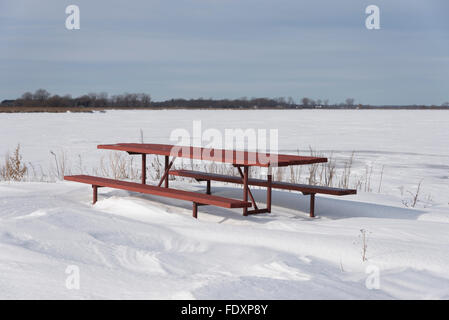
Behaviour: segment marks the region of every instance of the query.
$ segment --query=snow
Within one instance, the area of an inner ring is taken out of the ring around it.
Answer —
[[[209,206],[199,207],[199,220],[191,218],[191,203],[106,188],[99,189],[99,202],[91,204],[92,191],[90,186],[67,182],[0,182],[0,298],[7,299],[253,299],[449,299],[449,212],[448,195],[449,155],[446,143],[449,113],[438,111],[162,111],[118,111],[90,114],[0,114],[0,155],[10,151],[20,142],[25,160],[45,167],[51,164],[50,151],[66,150],[74,165],[80,153],[85,167],[98,165],[99,156],[108,152],[95,149],[98,143],[139,141],[141,128],[146,142],[169,142],[170,131],[175,128],[191,128],[193,119],[202,119],[204,128],[279,128],[281,149],[287,153],[310,146],[319,151],[331,150],[343,160],[355,149],[355,170],[363,170],[367,162],[385,166],[381,193],[377,192],[377,180],[373,179],[374,191],[343,197],[317,196],[315,220],[308,217],[308,197],[297,193],[274,190],[272,214],[243,217],[240,210],[231,210]],[[431,195],[431,201],[422,201],[414,208],[404,206],[403,201],[407,195],[398,188],[413,191],[422,178],[423,195]],[[212,191],[217,195],[239,198],[242,191],[238,186],[214,183]],[[79,266],[80,289],[67,289],[67,266]],[[172,181],[173,187],[204,192],[205,184]],[[373,268],[379,270],[379,288],[369,289],[366,284]],[[362,261],[362,228],[367,234],[367,261]],[[253,189],[257,202],[264,202],[265,190]]]

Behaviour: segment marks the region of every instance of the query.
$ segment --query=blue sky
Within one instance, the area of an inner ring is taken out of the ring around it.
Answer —
[[[297,100],[305,96],[339,103],[349,97],[355,98],[357,103],[382,104],[441,104],[449,100],[449,1],[445,0],[338,0],[301,1],[297,0],[170,0],[149,1],[131,0],[126,1],[0,0],[0,99],[15,98],[24,92],[44,88],[53,93],[78,95],[90,92],[106,92],[113,94],[128,92],[148,92],[156,100],[179,97],[192,98],[286,97],[290,96]],[[81,14],[81,29],[69,31],[65,27],[65,7],[71,4],[78,4]],[[369,30],[365,28],[365,9],[370,3],[380,7],[381,30]]]

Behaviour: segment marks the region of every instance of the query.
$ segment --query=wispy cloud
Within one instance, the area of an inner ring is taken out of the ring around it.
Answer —
[[[321,0],[305,2],[290,0],[245,0],[99,1],[77,0],[81,13],[81,30],[69,31],[64,28],[65,8],[71,1],[22,1],[4,0],[0,5],[0,97],[12,98],[25,91],[44,87],[55,93],[79,94],[92,91],[106,91],[113,93],[128,91],[143,91],[151,93],[155,99],[181,96],[188,97],[291,96],[297,99],[304,96],[340,101],[350,96],[364,103],[380,104],[439,103],[449,100],[448,62],[449,42],[448,2],[443,0],[421,1],[414,0],[376,1],[381,10],[381,30],[369,31],[364,26],[364,9],[370,2]]]

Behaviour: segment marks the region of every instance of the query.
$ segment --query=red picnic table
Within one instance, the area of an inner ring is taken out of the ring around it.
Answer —
[[[109,187],[191,201],[193,205],[193,215],[196,219],[198,205],[214,205],[229,208],[242,208],[244,217],[250,214],[271,213],[271,206],[272,188],[298,191],[311,196],[310,201],[310,216],[314,217],[314,208],[315,194],[320,193],[336,195],[355,194],[356,190],[297,184],[276,181],[272,181],[272,175],[271,168],[321,163],[327,162],[327,158],[319,157],[273,154],[235,150],[159,144],[119,143],[115,144],[98,145],[97,149],[124,151],[132,155],[142,155],[142,169],[141,184],[136,183],[82,175],[63,177],[67,180],[91,184],[94,191],[94,204],[97,200],[97,187]],[[188,170],[170,170],[176,158],[184,158],[233,164],[240,176],[232,176]],[[146,185],[146,158],[148,154],[165,156],[164,171],[157,186]],[[188,177],[207,182],[206,194],[169,188],[169,175]],[[217,181],[243,184],[243,200],[239,200],[220,197],[211,194],[211,181]],[[267,187],[266,200],[266,208],[259,209],[249,186]],[[255,179],[249,178],[249,171],[251,167],[264,167],[268,169],[266,179]],[[254,207],[250,211],[248,207]],[[247,201],[249,196],[251,202]]]

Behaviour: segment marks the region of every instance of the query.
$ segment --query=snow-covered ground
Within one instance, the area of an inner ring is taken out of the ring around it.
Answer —
[[[65,152],[73,168],[81,157],[83,167],[98,166],[100,156],[109,151],[95,149],[98,143],[139,142],[141,128],[145,142],[169,143],[170,132],[177,127],[192,130],[192,120],[202,120],[203,129],[212,128],[279,128],[280,151],[295,153],[310,146],[320,152],[332,152],[337,159],[346,159],[355,151],[354,171],[362,174],[368,166],[373,168],[372,192],[338,198],[317,195],[315,220],[307,217],[308,199],[296,193],[273,191],[273,214],[242,217],[240,210],[228,210],[215,207],[200,207],[199,220],[191,218],[191,203],[100,188],[99,202],[92,207],[90,186],[66,182],[0,182],[0,298],[152,298],[156,299],[229,298],[299,299],[314,298],[353,298],[358,299],[387,298],[449,299],[449,151],[447,144],[449,111],[327,111],[323,110],[297,111],[178,111],[118,111],[90,114],[0,114],[0,154],[12,151],[17,143],[21,144],[24,160],[45,169],[51,166],[53,160],[50,152]],[[68,266],[78,266],[80,278],[80,290],[66,288],[66,280],[73,274],[65,272]],[[241,191],[236,185],[216,185],[214,193],[229,197],[241,197]],[[404,206],[403,202],[410,203],[412,194],[422,179],[422,188],[418,205],[414,208]],[[171,183],[174,187],[203,191],[204,185],[179,181]],[[362,229],[367,231],[367,261],[362,261]],[[264,202],[264,191],[255,189],[254,194],[260,202]],[[384,167],[380,193],[378,189],[381,167]],[[378,289],[367,289],[366,280],[371,286],[379,284]]]

